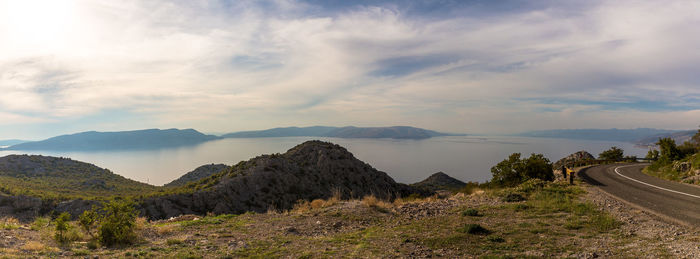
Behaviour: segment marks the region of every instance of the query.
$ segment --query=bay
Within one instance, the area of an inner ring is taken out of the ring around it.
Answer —
[[[232,165],[262,154],[281,153],[307,140],[318,139],[338,144],[346,148],[359,159],[388,174],[398,182],[413,183],[424,179],[431,174],[441,171],[463,181],[485,181],[491,178],[490,168],[511,154],[517,152],[527,156],[531,153],[542,153],[553,162],[579,150],[586,150],[595,156],[614,145],[625,150],[625,155],[635,155],[639,157],[646,155],[647,150],[624,142],[497,136],[449,136],[418,140],[321,138],[315,137],[300,137],[221,139],[192,146],[154,150],[79,152],[41,151],[0,151],[0,156],[12,154],[34,154],[63,157],[94,164],[131,179],[156,185],[165,184],[204,164],[217,163]]]

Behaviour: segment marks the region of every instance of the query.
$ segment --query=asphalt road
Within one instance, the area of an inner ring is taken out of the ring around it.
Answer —
[[[700,227],[700,188],[684,184],[664,180],[644,174],[640,171],[648,164],[616,164],[591,167],[578,173],[587,182],[620,199],[668,219],[693,226]]]

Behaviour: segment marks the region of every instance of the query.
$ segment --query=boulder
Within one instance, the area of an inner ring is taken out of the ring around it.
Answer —
[[[595,160],[595,157],[586,151],[583,151],[583,150],[569,155],[559,160],[553,164],[553,169],[558,170],[560,170],[563,164],[564,165],[570,167],[573,165],[577,163],[584,162],[590,160]]]
[[[691,168],[691,163],[689,162],[683,162],[677,161],[673,163],[673,168],[675,171],[683,173],[684,172],[689,172]]]

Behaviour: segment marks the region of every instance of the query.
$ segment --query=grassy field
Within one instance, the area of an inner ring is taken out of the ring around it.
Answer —
[[[133,258],[167,257],[184,258],[228,258],[247,257],[258,258],[281,257],[308,258],[341,257],[351,258],[364,257],[422,257],[431,256],[460,257],[500,257],[504,256],[523,257],[566,257],[579,255],[604,240],[616,240],[605,246],[622,249],[630,239],[619,231],[621,222],[580,197],[586,192],[580,187],[563,184],[531,181],[514,188],[487,190],[476,190],[472,195],[458,194],[442,198],[410,199],[388,202],[369,197],[359,200],[341,201],[336,198],[299,203],[295,209],[283,212],[249,213],[238,215],[185,216],[165,221],[148,222],[142,219],[138,221],[139,240],[134,245],[117,248],[98,247],[86,234],[79,231],[75,222],[68,234],[72,241],[65,244],[57,244],[53,239],[53,224],[48,218],[41,218],[31,225],[23,225],[11,220],[3,225],[2,234],[17,237],[17,241],[11,246],[0,246],[0,252],[6,257],[47,256],[75,256],[94,255]],[[504,200],[523,200],[510,202]]]

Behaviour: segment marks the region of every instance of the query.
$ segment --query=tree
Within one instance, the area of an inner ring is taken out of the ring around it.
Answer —
[[[529,157],[524,159],[520,159],[521,153],[513,153],[506,159],[491,168],[492,176],[492,183],[499,186],[514,186],[533,178],[552,181],[554,178],[551,162],[541,154],[533,154]]]
[[[695,143],[696,146],[700,146],[700,129],[698,129],[697,133],[693,136],[691,137],[691,141]]]
[[[614,146],[609,149],[604,151],[599,154],[599,159],[603,160],[607,160],[620,161],[624,158],[624,150],[621,149],[617,147]]]
[[[513,153],[506,159],[500,162],[496,165],[491,168],[492,176],[492,183],[501,186],[513,186],[518,184],[522,180],[519,173],[521,166],[520,153]]]
[[[554,180],[554,176],[553,172],[552,163],[546,158],[541,154],[531,154],[531,156],[524,160],[524,164],[523,173],[524,177],[523,181],[536,178],[538,179],[550,181]]]
[[[660,163],[665,164],[672,162],[672,161],[680,159],[681,154],[676,145],[675,141],[671,138],[662,138],[656,143],[659,147],[660,151],[659,159]]]
[[[128,200],[123,200],[113,199],[103,207],[105,214],[100,226],[98,237],[100,243],[106,246],[111,246],[129,244],[133,243],[136,239],[135,228],[136,230],[136,217],[137,215],[132,201]]]
[[[655,160],[659,158],[659,151],[654,149],[650,149],[645,157],[646,160]]]

